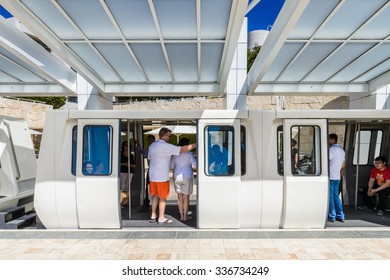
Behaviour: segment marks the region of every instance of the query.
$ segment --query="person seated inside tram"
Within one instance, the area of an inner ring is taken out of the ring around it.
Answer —
[[[291,139],[291,161],[292,173],[294,174],[298,174],[298,149],[296,148],[297,142],[295,139]]]
[[[209,158],[209,174],[212,175],[227,175],[228,173],[227,158],[227,152],[223,153],[221,150],[220,146],[218,144],[214,144],[210,149]]]
[[[93,174],[94,171],[93,164],[91,161],[85,161],[83,167],[83,173],[84,175],[88,175]]]
[[[102,161],[98,160],[97,159],[94,163],[94,170],[93,174],[105,174],[104,171],[104,165]]]

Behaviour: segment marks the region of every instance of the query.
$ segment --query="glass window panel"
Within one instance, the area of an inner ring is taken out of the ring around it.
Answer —
[[[371,131],[359,131],[361,132],[357,134],[355,139],[353,163],[355,166],[358,162],[358,150],[359,152],[359,165],[366,165],[368,164],[369,154],[370,143],[371,135]],[[360,136],[360,146],[359,143],[359,134]]]
[[[278,168],[277,168],[279,175],[284,175],[283,160],[283,127],[281,126],[280,125],[277,129],[277,159]]]
[[[240,138],[241,144],[240,142],[241,154],[241,174],[242,176],[246,174],[246,128],[243,126],[241,126],[240,129]]]
[[[321,159],[320,128],[317,126],[291,126],[291,132],[292,138],[289,144],[290,144],[292,150],[291,163],[291,168],[293,175],[298,176],[310,176],[314,175],[317,176],[321,174]],[[292,144],[296,142],[295,146]]]
[[[74,126],[72,130],[72,151],[71,168],[71,173],[74,175],[76,175],[76,171],[77,153],[77,126]]]
[[[235,170],[234,169],[234,128],[231,126],[207,126],[205,135],[206,135],[206,163],[207,165],[205,169],[206,171],[206,175],[221,176],[229,176],[234,175]]]
[[[92,162],[93,168],[92,172],[90,172],[90,169],[83,169],[83,175],[110,175],[112,167],[112,127],[104,125],[90,125],[84,127],[83,132],[83,166],[85,167]]]

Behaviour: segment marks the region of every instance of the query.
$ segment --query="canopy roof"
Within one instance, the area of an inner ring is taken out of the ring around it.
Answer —
[[[71,66],[100,92],[113,95],[222,95],[225,89],[228,75],[233,58],[238,38],[247,8],[247,1],[237,0],[87,0],[80,1],[71,0],[23,0],[19,1],[2,1],[4,6],[67,63]]]
[[[0,18],[0,95],[76,95],[76,72],[82,76],[100,92],[110,96],[212,96],[225,94],[228,76],[235,52],[242,25],[248,6],[248,1],[240,0],[27,0],[2,0],[1,4],[51,49],[53,53],[47,51],[29,37]],[[287,0],[249,73],[243,91],[249,95],[325,94],[338,95],[360,93],[370,93],[390,82],[390,1],[384,0]]]
[[[248,76],[248,95],[273,94],[277,95],[292,94],[338,94],[369,93],[390,83],[390,1],[386,0],[294,0],[288,0],[284,5]]]

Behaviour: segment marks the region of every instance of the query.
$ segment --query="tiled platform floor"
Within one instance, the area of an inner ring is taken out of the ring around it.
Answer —
[[[46,230],[0,231],[0,260],[26,260],[30,259],[41,260],[55,259],[60,260],[131,260],[135,259],[160,260],[198,259],[207,260],[242,260],[246,259],[283,260],[390,260],[390,229],[350,229],[293,231],[287,230],[263,231],[201,231],[168,229],[151,231],[147,229],[109,231],[105,230],[97,231],[52,231]]]

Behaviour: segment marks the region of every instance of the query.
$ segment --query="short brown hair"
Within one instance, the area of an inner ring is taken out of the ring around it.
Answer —
[[[159,138],[162,138],[165,134],[173,132],[171,130],[165,127],[162,127],[159,132]]]

